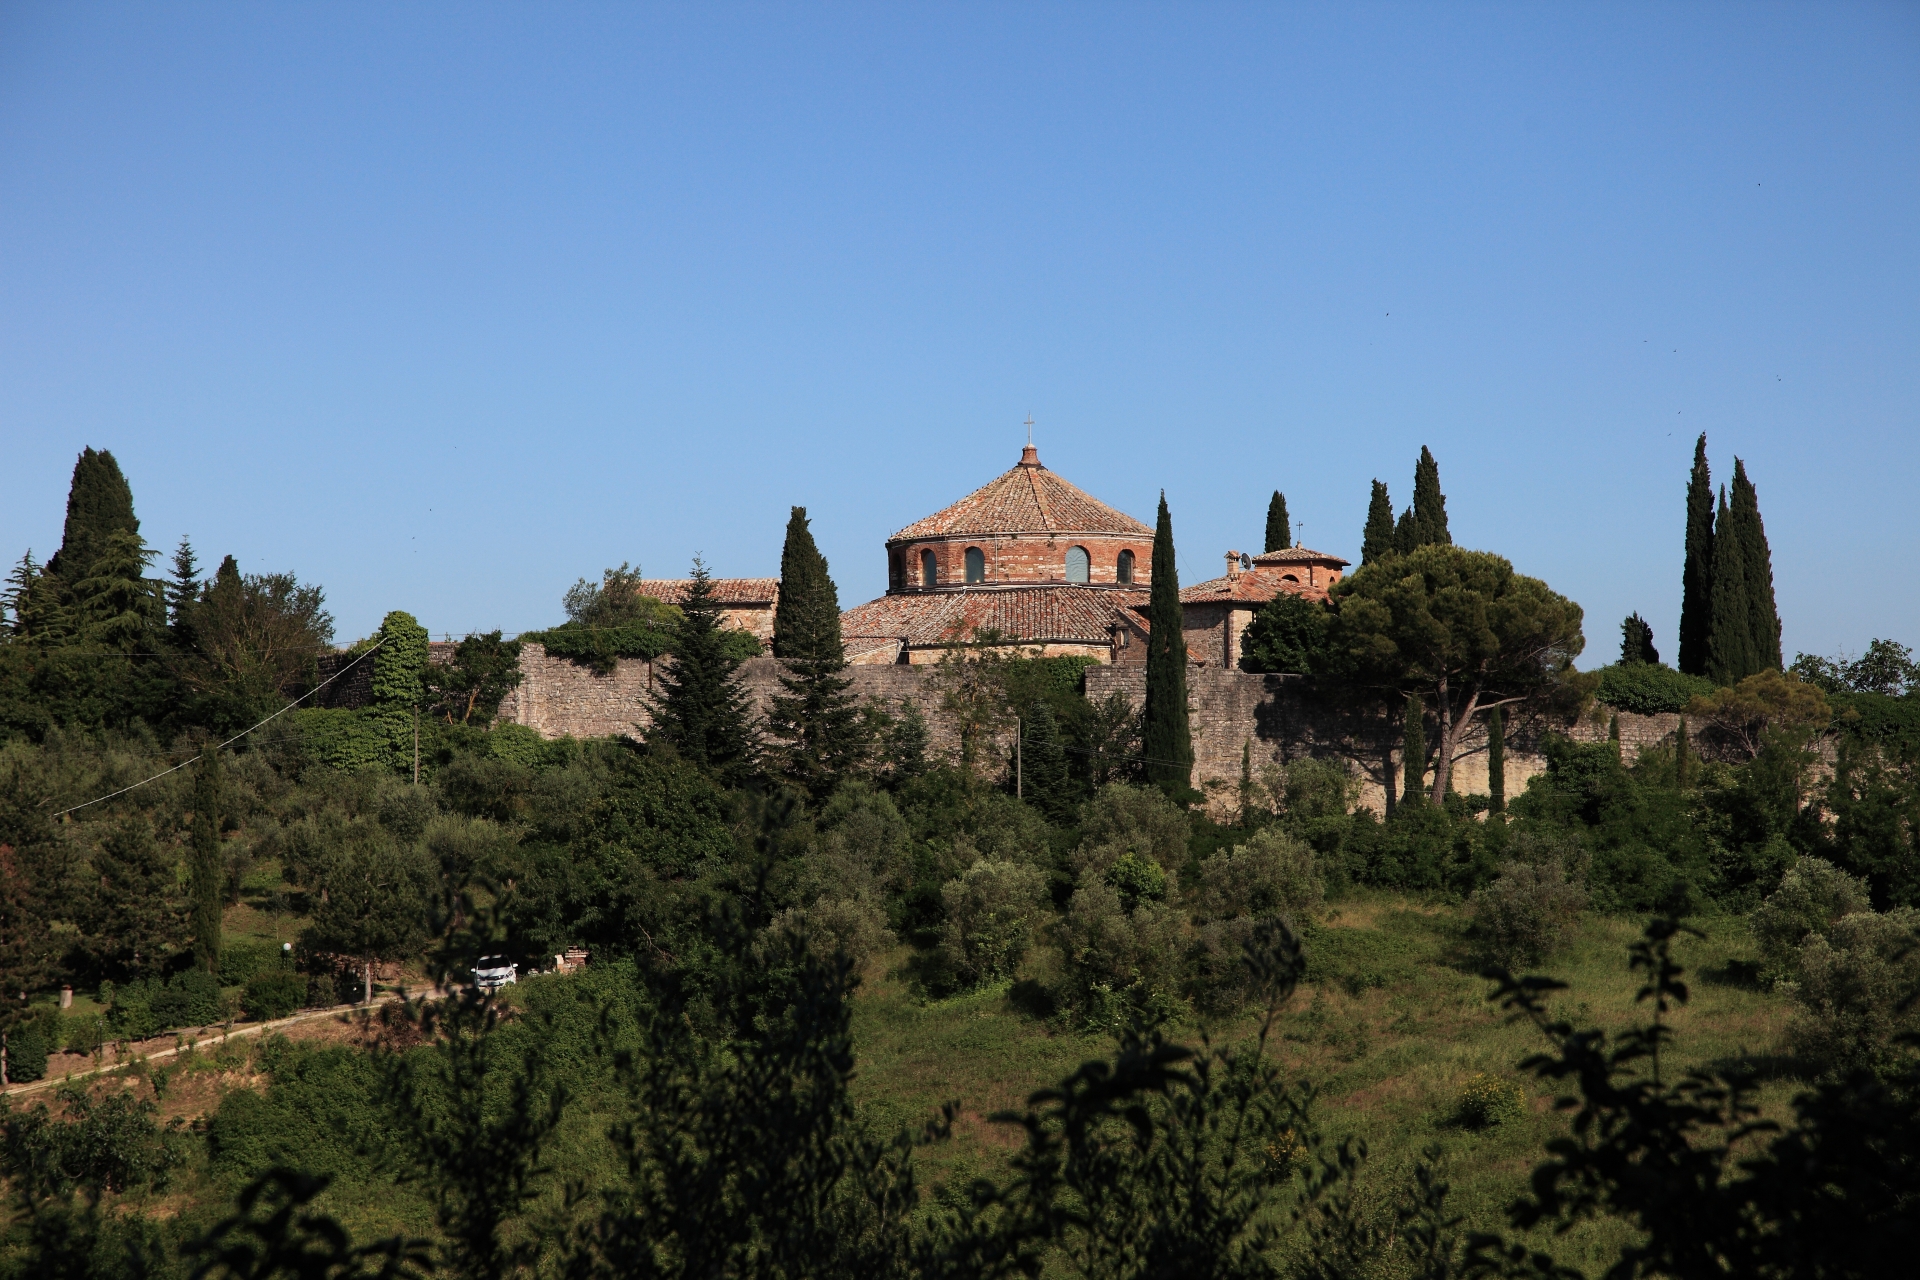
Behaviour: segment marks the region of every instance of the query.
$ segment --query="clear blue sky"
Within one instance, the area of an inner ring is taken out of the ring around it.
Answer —
[[[848,606],[884,590],[883,538],[1014,464],[1029,411],[1045,462],[1097,496],[1148,520],[1165,487],[1187,582],[1215,575],[1227,548],[1258,550],[1268,492],[1282,487],[1310,545],[1355,558],[1372,476],[1406,503],[1418,447],[1437,453],[1456,542],[1499,551],[1586,606],[1589,667],[1617,652],[1619,618],[1640,610],[1671,658],[1680,596],[1682,496],[1694,435],[1707,431],[1717,481],[1743,456],[1760,490],[1790,657],[1920,633],[1920,5],[1089,6],[5,5],[0,13],[0,555],[55,549],[71,462],[83,444],[112,449],[131,478],[147,539],[323,583],[345,640],[405,607],[436,632],[551,625],[570,581],[626,559],[677,576],[698,551],[719,575],[775,574],[788,505],[805,504]]]

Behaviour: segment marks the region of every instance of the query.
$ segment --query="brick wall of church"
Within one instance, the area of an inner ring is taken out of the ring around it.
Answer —
[[[1130,549],[1134,555],[1133,584],[1146,586],[1150,580],[1151,538],[1134,539],[1088,535],[1038,534],[921,539],[889,547],[889,583],[895,583],[892,557],[899,556],[905,575],[904,585],[910,588],[921,586],[921,551],[934,551],[941,587],[966,583],[964,557],[967,547],[977,547],[984,553],[985,582],[1067,582],[1065,559],[1071,546],[1085,547],[1090,557],[1089,581],[1098,584],[1115,584],[1119,552]]]

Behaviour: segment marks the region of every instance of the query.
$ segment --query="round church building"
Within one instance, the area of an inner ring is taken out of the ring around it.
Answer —
[[[1100,502],[1046,468],[1030,443],[1016,466],[955,503],[898,531],[886,541],[889,586],[886,596],[845,612],[841,623],[849,660],[858,663],[935,663],[954,645],[993,633],[1049,656],[1082,655],[1110,661],[1121,611],[1146,602],[1153,534],[1149,526]]]

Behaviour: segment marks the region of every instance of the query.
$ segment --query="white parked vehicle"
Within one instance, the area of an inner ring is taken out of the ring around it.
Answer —
[[[477,989],[486,992],[493,992],[517,982],[517,965],[505,962],[501,956],[482,957],[473,971],[474,982]]]

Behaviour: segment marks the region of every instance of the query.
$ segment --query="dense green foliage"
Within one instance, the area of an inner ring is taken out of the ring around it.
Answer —
[[[1281,592],[1258,611],[1244,634],[1242,666],[1253,671],[1299,674],[1327,673],[1337,665],[1328,645],[1329,612],[1323,604],[1290,592]]]
[[[1600,680],[1595,696],[1601,703],[1620,710],[1646,715],[1684,711],[1693,698],[1711,694],[1715,687],[1712,681],[1684,674],[1662,664],[1641,661],[1616,664],[1601,668],[1599,672]]]

